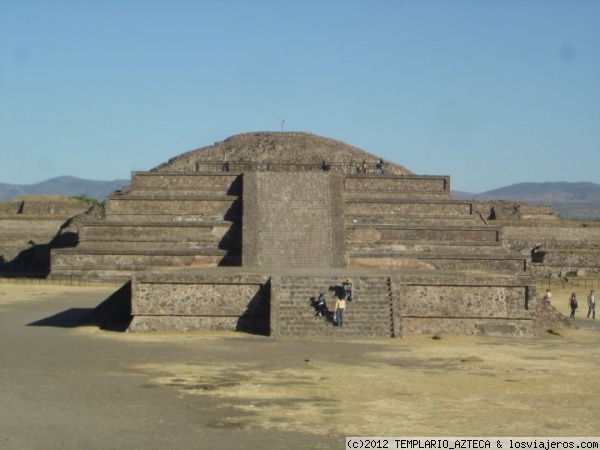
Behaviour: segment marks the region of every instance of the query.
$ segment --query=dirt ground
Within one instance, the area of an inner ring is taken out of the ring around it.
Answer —
[[[78,326],[79,319],[116,290],[116,286],[84,287],[0,283],[0,448],[16,449],[217,448],[343,448],[345,436],[598,436],[600,403],[600,330],[596,321],[586,319],[585,297],[581,297],[577,329],[554,330],[535,339],[443,336],[439,341],[422,335],[395,340],[280,339],[229,332],[213,333],[159,333],[139,334],[102,331],[93,326]]]

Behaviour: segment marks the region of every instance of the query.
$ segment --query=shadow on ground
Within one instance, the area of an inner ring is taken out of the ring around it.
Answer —
[[[131,283],[128,282],[94,308],[71,308],[45,318],[29,323],[28,326],[44,326],[64,328],[73,328],[81,326],[97,326],[103,330],[114,331],[126,331],[131,321]]]
[[[71,308],[37,321],[29,323],[28,326],[43,326],[63,328],[74,328],[83,325],[84,319],[92,313],[93,309],[89,308]]]

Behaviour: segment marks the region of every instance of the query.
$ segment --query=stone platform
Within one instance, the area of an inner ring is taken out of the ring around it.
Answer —
[[[237,268],[214,269],[175,269],[147,272],[134,276],[132,286],[132,320],[129,331],[200,330],[236,330],[275,336],[331,336],[385,338],[419,334],[447,333],[451,334],[533,336],[535,332],[535,312],[528,304],[535,296],[535,287],[529,277],[467,272],[435,271],[402,271],[331,269],[317,271],[305,269],[283,270],[252,270]],[[311,301],[324,291],[330,309],[341,290],[341,283],[347,276],[353,279],[357,298],[347,305],[344,328],[334,327],[328,318],[316,316]]]

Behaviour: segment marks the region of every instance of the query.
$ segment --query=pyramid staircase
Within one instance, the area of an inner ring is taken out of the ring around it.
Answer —
[[[314,337],[320,336],[385,338],[394,337],[390,279],[385,276],[361,276],[353,279],[356,294],[354,300],[346,303],[343,327],[334,326],[331,319],[337,297],[341,294],[342,287],[340,278],[307,276],[274,276],[271,280],[272,289],[284,294],[277,302],[277,307],[272,309],[278,316],[271,321],[277,326],[271,331],[275,335]],[[330,314],[324,317],[317,316],[313,302],[320,292],[324,293]]]

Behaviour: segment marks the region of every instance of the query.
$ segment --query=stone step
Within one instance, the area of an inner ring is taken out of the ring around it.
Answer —
[[[497,273],[510,273],[525,272],[528,268],[528,259],[522,256],[476,254],[472,255],[440,253],[388,252],[365,254],[359,253],[349,253],[349,267],[354,268],[382,269],[391,270],[446,270],[489,271]]]
[[[510,254],[508,250],[504,248],[500,242],[486,242],[482,243],[472,242],[459,242],[435,241],[431,240],[427,241],[418,240],[414,241],[407,240],[402,242],[361,243],[346,242],[346,252],[349,254],[353,253],[358,254],[376,254],[385,253],[396,254],[405,252],[406,254],[415,253],[435,253],[446,254],[450,253],[455,254],[465,254],[471,256],[479,254],[487,254],[491,255],[506,254]]]
[[[350,225],[373,224],[406,226],[425,225],[435,224],[439,226],[445,225],[452,226],[462,226],[483,225],[484,223],[478,215],[467,215],[463,214],[457,215],[429,215],[425,216],[417,215],[405,215],[407,216],[380,214],[353,214],[345,216],[346,226]]]
[[[226,239],[228,240],[216,240],[174,241],[147,241],[142,240],[138,241],[129,240],[92,240],[80,241],[76,249],[81,253],[89,252],[94,253],[104,253],[108,252],[112,253],[123,252],[130,254],[138,253],[147,254],[154,254],[161,253],[174,254],[178,252],[190,252],[194,253],[201,252],[208,254],[223,252],[236,253],[240,253],[241,249],[241,240]]]
[[[450,194],[444,191],[437,192],[417,191],[410,190],[402,191],[377,191],[373,190],[369,191],[359,190],[350,190],[346,189],[343,194],[344,201],[366,202],[370,202],[374,200],[388,200],[393,201],[397,199],[411,199],[434,200],[438,200],[451,199]]]
[[[78,243],[77,247],[56,249],[51,250],[58,253],[82,254],[87,253],[97,255],[111,254],[136,255],[184,255],[195,254],[218,255],[230,253],[234,252],[239,253],[240,245],[235,245],[223,246],[227,248],[221,248],[218,241],[213,242],[209,241],[203,242],[198,241],[194,242],[165,242],[133,241],[118,241],[114,242],[108,241],[86,241]],[[234,241],[228,244],[238,244]]]
[[[218,242],[224,240],[240,240],[241,229],[236,226],[231,226],[231,222],[179,223],[168,224],[160,223],[128,223],[107,222],[103,223],[85,223],[79,230],[79,241],[108,241],[115,242],[126,241],[130,242],[139,241],[150,242],[154,241],[165,242],[198,242],[213,241]]]
[[[369,201],[365,201],[350,199],[345,199],[344,204],[344,212],[347,216],[355,214],[371,214],[378,215],[382,214],[403,216],[406,215],[419,215],[423,216],[432,215],[448,215],[452,216],[461,215],[470,215],[474,213],[471,202],[451,200],[433,200],[423,199],[419,200],[403,199],[374,199]]]
[[[324,291],[328,309],[332,312],[337,296],[342,293],[342,280],[329,278],[301,277],[288,278],[282,276],[281,283],[277,285],[277,290],[283,292],[283,297],[279,299],[280,319],[280,333],[284,335],[333,336],[380,337],[390,337],[392,333],[389,286],[387,277],[359,277],[353,280],[355,291],[355,300],[347,303],[344,328],[334,327],[330,321],[322,317],[315,316],[315,309],[309,300],[318,296],[318,292]]]
[[[192,214],[199,215],[203,214],[227,216],[231,210],[239,214],[241,210],[241,201],[238,201],[238,197],[223,195],[221,196],[198,196],[194,198],[183,197],[171,198],[133,197],[116,197],[112,198],[106,202],[106,215],[121,215],[150,214],[160,212],[161,215],[181,215],[182,212]]]
[[[36,244],[41,244],[49,242],[58,234],[59,230],[58,228],[52,232],[35,231],[23,230],[20,233],[16,231],[3,233],[0,237],[0,248],[6,245],[16,245],[18,241],[22,248],[27,247],[27,245],[32,245],[30,241]]]
[[[155,171],[151,172],[132,172],[132,188],[152,188],[175,189],[209,189],[214,188],[239,193],[241,192],[242,180],[240,174],[228,173],[213,173],[191,172],[166,172]]]
[[[192,226],[196,224],[200,226],[206,225],[211,226],[215,223],[219,222],[230,223],[237,223],[241,222],[242,216],[241,209],[237,210],[230,210],[218,213],[189,214],[175,213],[164,213],[160,211],[146,213],[132,214],[115,214],[107,215],[104,223],[118,223],[122,224],[127,223],[131,224],[138,223],[175,224],[188,224]]]
[[[193,188],[172,188],[150,187],[134,187],[130,188],[125,192],[109,197],[112,199],[116,199],[121,197],[132,198],[171,198],[175,199],[180,198],[196,198],[206,196],[210,197],[231,195],[238,196],[239,192],[233,190],[226,187],[220,187],[200,186]]]
[[[450,179],[446,176],[395,175],[374,175],[356,174],[354,175],[347,175],[344,179],[344,191],[351,191],[374,192],[395,192],[400,193],[408,191],[418,193],[443,193],[450,196]]]
[[[500,238],[500,227],[474,226],[469,227],[455,226],[425,225],[418,226],[371,224],[353,224],[346,226],[346,231],[347,239],[354,243],[402,243],[408,241],[428,241],[454,243],[478,243],[478,244],[499,242]]]
[[[180,251],[175,254],[169,254],[165,251],[161,253],[145,253],[119,252],[119,254],[97,252],[93,254],[89,253],[69,254],[64,251],[53,251],[51,255],[52,261],[52,273],[88,273],[96,271],[110,271],[131,273],[146,270],[153,267],[206,267],[229,266],[239,266],[240,260],[239,255],[229,255],[225,253],[209,252],[199,252],[184,254]]]

